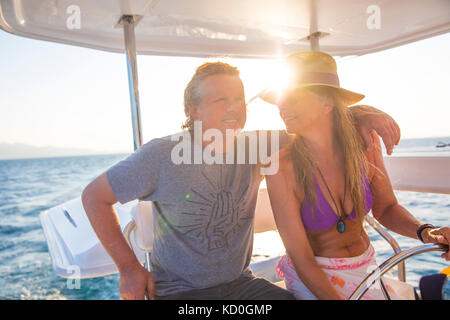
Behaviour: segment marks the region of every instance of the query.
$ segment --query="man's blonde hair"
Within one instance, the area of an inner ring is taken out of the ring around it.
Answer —
[[[193,130],[193,121],[190,114],[191,107],[197,106],[201,103],[202,97],[199,88],[200,83],[205,79],[210,76],[219,74],[223,74],[235,76],[239,77],[240,74],[238,69],[226,63],[220,62],[211,62],[203,64],[197,68],[195,73],[190,81],[187,85],[184,92],[184,110],[186,117],[186,121],[182,124],[181,128],[191,131]]]

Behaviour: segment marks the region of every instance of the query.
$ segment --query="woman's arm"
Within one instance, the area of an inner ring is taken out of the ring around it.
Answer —
[[[393,191],[384,163],[381,151],[381,147],[379,139],[376,133],[372,132],[373,148],[367,151],[366,154],[372,174],[370,174],[371,178],[371,187],[374,203],[372,210],[373,216],[384,226],[390,230],[397,233],[411,238],[418,239],[416,231],[423,223],[415,218],[411,213],[398,203]],[[425,229],[422,233],[423,240],[427,243],[441,243],[448,244],[448,227],[437,229]]]
[[[326,275],[318,265],[315,259],[313,251],[309,243],[300,215],[300,202],[295,192],[295,180],[292,168],[290,164],[283,161],[277,174],[266,176],[269,196],[277,227],[287,252],[293,263],[299,277],[315,296],[320,299],[341,299],[341,297],[333,287]]]

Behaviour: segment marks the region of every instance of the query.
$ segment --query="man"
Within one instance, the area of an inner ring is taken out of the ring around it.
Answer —
[[[116,264],[120,273],[119,289],[122,299],[144,299],[146,291],[151,299],[294,299],[290,293],[263,279],[255,277],[248,268],[252,252],[253,238],[253,225],[257,194],[262,177],[259,163],[236,164],[227,162],[208,164],[195,162],[174,164],[172,151],[179,141],[170,136],[151,140],[126,159],[118,163],[99,176],[86,187],[82,196],[83,205],[90,221],[101,242]],[[218,62],[205,64],[199,67],[185,90],[185,112],[187,120],[184,126],[190,133],[194,133],[193,122],[202,123],[202,133],[215,128],[227,137],[228,132],[243,128],[246,121],[246,109],[244,91],[238,70],[230,65]],[[134,199],[149,200],[153,203],[154,241],[151,257],[151,273],[147,272],[140,264],[124,239],[113,204],[118,201],[124,203]],[[352,107],[364,140],[371,142],[364,134],[374,129],[381,134],[389,153],[399,139],[399,128],[391,118],[375,109]],[[207,148],[208,143],[193,136],[192,150],[183,150],[183,156],[194,157],[198,150],[203,151]],[[227,149],[216,148],[215,152],[226,157]],[[281,138],[288,137],[280,133]]]

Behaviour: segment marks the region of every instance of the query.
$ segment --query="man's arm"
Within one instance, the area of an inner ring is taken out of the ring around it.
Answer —
[[[120,226],[118,216],[113,206],[117,200],[109,184],[106,173],[103,173],[89,184],[84,190],[82,194],[82,203],[90,222],[100,241],[119,269],[120,275],[119,291],[123,299],[144,299],[146,291],[151,299],[154,297],[154,281],[152,275],[143,268],[123,236]]]
[[[391,116],[373,107],[366,105],[355,105],[350,108],[353,117],[357,128],[365,143],[367,149],[371,148],[373,144],[372,138],[370,134],[372,130],[376,131],[378,135],[382,138],[386,148],[387,154],[391,156],[394,146],[399,144],[401,134],[399,126]]]

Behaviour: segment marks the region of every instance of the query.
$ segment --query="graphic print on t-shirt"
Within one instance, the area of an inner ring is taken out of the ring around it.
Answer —
[[[184,235],[191,235],[197,238],[202,242],[207,242],[207,247],[209,251],[229,247],[228,239],[229,235],[237,231],[242,221],[252,219],[252,216],[243,216],[243,211],[245,207],[244,197],[248,189],[248,185],[244,185],[240,188],[238,194],[233,194],[229,185],[223,175],[223,166],[219,171],[218,177],[209,176],[203,169],[201,173],[205,179],[207,186],[203,189],[210,192],[200,192],[192,187],[186,201],[193,204],[192,208],[198,208],[197,211],[191,211],[187,207],[185,212],[180,212],[186,219],[182,219],[189,222],[188,224],[176,226]]]

